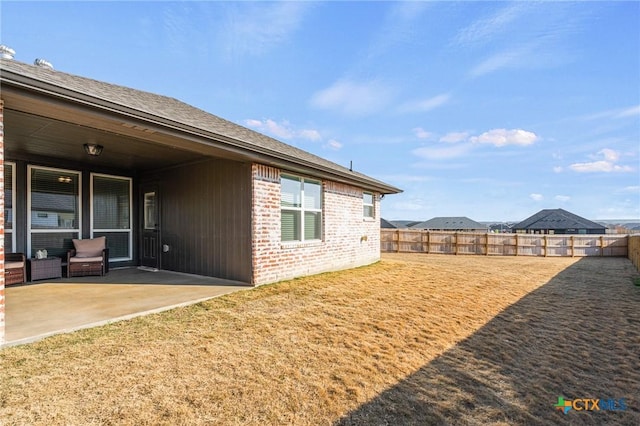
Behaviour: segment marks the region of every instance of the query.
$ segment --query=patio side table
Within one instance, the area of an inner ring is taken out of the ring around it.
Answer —
[[[60,278],[62,275],[61,258],[57,257],[49,257],[44,259],[34,259],[36,258],[29,259],[29,263],[30,281],[55,278]]]

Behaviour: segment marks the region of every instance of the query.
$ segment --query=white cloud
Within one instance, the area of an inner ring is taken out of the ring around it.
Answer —
[[[467,139],[469,135],[467,132],[450,132],[443,136],[439,139],[440,142],[451,143],[456,143],[461,142],[467,140]]]
[[[619,112],[614,116],[617,118],[624,118],[629,117],[640,116],[640,105],[636,105],[638,106],[631,107],[623,110]]]
[[[289,122],[285,121],[278,123],[273,120],[269,119],[264,120],[246,119],[245,124],[266,133],[268,133],[278,138],[285,139],[290,139],[294,136],[294,132],[290,127]]]
[[[510,145],[526,146],[535,143],[538,137],[535,133],[519,129],[513,129],[509,130],[505,129],[493,129],[478,136],[470,138],[471,143],[490,144],[499,147]]]
[[[331,86],[316,93],[312,97],[310,101],[311,105],[317,108],[326,109],[333,109],[347,115],[357,116],[368,115],[376,112],[387,106],[393,96],[393,90],[379,81],[356,82],[347,80],[341,80],[336,82]]]
[[[342,148],[343,146],[343,144],[336,140],[332,139],[331,139],[323,146],[326,148],[328,148],[334,150],[338,150]]]
[[[306,12],[312,5],[306,2],[257,2],[255,3],[243,3],[239,5],[234,4],[227,9],[227,17],[224,23],[220,25],[218,33],[222,40],[227,53],[236,54],[250,54],[257,55],[265,53],[275,46],[284,42],[299,28]]]
[[[469,144],[458,144],[454,145],[440,148],[430,147],[424,147],[418,148],[412,151],[413,154],[421,158],[431,160],[435,160],[453,158],[459,157],[467,154],[471,147]]]
[[[578,117],[578,119],[590,121],[590,120],[609,119],[622,119],[626,118],[633,117],[637,118],[640,114],[640,105],[632,106],[631,107],[608,110],[584,116]]]
[[[625,187],[615,191],[617,193],[623,193],[640,194],[640,186],[628,186],[626,187]]]
[[[569,168],[574,171],[580,173],[603,172],[629,172],[633,171],[632,167],[616,165],[608,161],[601,160],[603,161],[598,161],[582,163],[575,163],[570,165]]]
[[[413,129],[412,130],[416,136],[417,137],[421,139],[426,139],[430,138],[433,134],[432,133],[427,131],[420,127],[417,127]]]
[[[561,195],[557,195],[553,198],[557,201],[562,202],[566,202],[570,200],[572,198],[569,196]]]
[[[605,148],[597,153],[603,156],[604,156],[605,161],[612,162],[616,162],[619,158],[619,153],[611,149]]]
[[[531,193],[528,197],[535,201],[542,201],[544,198],[545,197],[541,194],[537,193]]]
[[[390,2],[387,15],[385,16],[384,21],[380,27],[376,32],[373,40],[372,40],[367,53],[368,60],[372,61],[392,50],[395,46],[411,41],[416,35],[415,24],[429,6],[428,2],[416,1],[411,2]]]
[[[589,156],[596,160],[591,162],[574,163],[569,166],[570,169],[579,173],[595,173],[600,172],[604,173],[619,172],[631,172],[635,170],[629,166],[616,164],[620,157],[619,153],[617,151],[606,148],[599,151],[596,156]]]
[[[473,77],[478,77],[498,70],[504,68],[519,68],[528,63],[531,59],[532,53],[530,49],[519,47],[502,51],[486,59],[471,70],[469,74]]]
[[[554,168],[553,166],[553,171],[556,173],[560,173],[564,170],[563,167],[559,166],[555,166]]]
[[[259,120],[255,119],[247,119],[243,121],[247,126],[280,139],[287,139],[300,138],[314,141],[318,141],[322,139],[321,134],[316,129],[308,129],[296,130],[286,119],[280,122],[270,119]]]
[[[522,15],[526,4],[523,2],[512,3],[500,10],[494,15],[487,18],[478,19],[467,27],[459,31],[454,41],[454,44],[461,45],[473,45],[483,43],[489,41],[499,34],[507,31],[510,24]]]
[[[320,134],[317,130],[309,129],[304,129],[299,132],[299,136],[302,138],[310,140],[315,141],[321,140],[321,136]]]
[[[398,108],[399,112],[427,112],[445,104],[450,100],[451,96],[450,94],[441,94],[436,96],[426,99],[409,102],[402,105]]]
[[[263,124],[262,121],[254,119],[246,119],[245,122],[246,125],[253,128],[258,128],[262,127]]]

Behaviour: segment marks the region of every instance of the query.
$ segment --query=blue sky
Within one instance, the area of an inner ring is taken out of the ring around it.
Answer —
[[[404,189],[404,193],[383,198],[383,218],[425,220],[437,216],[467,216],[475,220],[519,221],[544,208],[563,208],[590,219],[640,219],[640,2],[251,2],[1,2],[1,42],[16,50],[16,60],[32,63],[35,58],[47,58],[57,70],[178,98],[202,109],[344,165]]]

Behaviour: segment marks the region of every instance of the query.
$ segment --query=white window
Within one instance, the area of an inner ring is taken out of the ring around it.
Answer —
[[[299,241],[320,240],[322,233],[322,187],[321,182],[297,177],[287,176],[281,176],[281,241]]]
[[[105,236],[109,250],[110,261],[132,260],[132,182],[130,178],[91,173],[91,238]]]
[[[365,192],[363,194],[363,214],[364,218],[374,218],[374,197],[373,193]]]
[[[73,248],[72,239],[79,238],[81,226],[81,173],[76,171],[32,166],[28,166],[28,194],[27,207],[28,211],[27,220],[28,237],[27,244],[27,256],[32,258],[37,250],[46,249],[49,256],[65,257],[67,250]]]
[[[4,230],[4,247],[5,253],[11,253],[15,251],[16,243],[16,239],[14,231],[14,223],[15,211],[14,209],[16,197],[15,188],[15,163],[4,162],[4,167],[4,204],[4,221],[5,225]]]

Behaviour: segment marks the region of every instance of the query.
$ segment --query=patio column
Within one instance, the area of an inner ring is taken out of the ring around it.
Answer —
[[[3,113],[4,101],[0,99],[0,347],[5,341],[5,287],[4,264],[4,180],[4,130]]]

